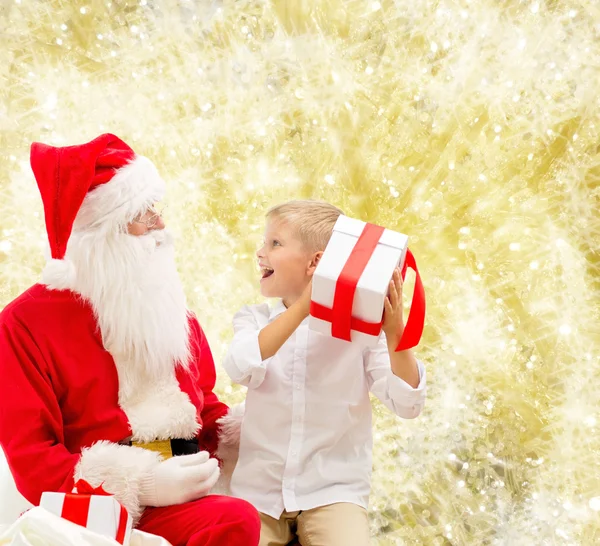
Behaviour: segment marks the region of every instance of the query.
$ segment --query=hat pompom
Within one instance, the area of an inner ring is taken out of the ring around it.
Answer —
[[[42,283],[50,289],[57,290],[71,289],[74,287],[76,278],[76,271],[73,261],[66,259],[52,259],[47,262],[42,273]]]

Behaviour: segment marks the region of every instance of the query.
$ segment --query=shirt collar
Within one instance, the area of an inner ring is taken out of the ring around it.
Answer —
[[[281,299],[277,301],[277,303],[271,308],[269,318],[270,322],[271,321],[281,314],[287,309],[283,303],[282,299]]]
[[[269,319],[270,323],[272,321],[288,309],[283,303],[281,299],[270,309]],[[308,324],[308,317],[306,317],[301,324]]]

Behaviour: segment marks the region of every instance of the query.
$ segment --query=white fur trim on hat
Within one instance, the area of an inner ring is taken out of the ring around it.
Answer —
[[[111,226],[128,223],[137,215],[163,198],[165,191],[165,184],[154,164],[147,157],[137,155],[133,160],[123,167],[117,170],[113,178],[106,183],[99,185],[87,194],[74,222],[74,229],[83,229],[104,226]]]
[[[42,273],[42,283],[50,289],[57,290],[62,290],[70,288],[75,285],[76,271],[75,266],[71,260],[65,259],[60,260],[56,259],[51,259],[46,264]]]

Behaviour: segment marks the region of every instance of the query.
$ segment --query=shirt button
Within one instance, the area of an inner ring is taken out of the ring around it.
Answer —
[[[300,384],[296,384],[296,389],[299,390],[301,389],[301,385]]]
[[[292,453],[292,457],[293,455],[295,457],[297,454],[296,450],[295,452],[294,450]]]

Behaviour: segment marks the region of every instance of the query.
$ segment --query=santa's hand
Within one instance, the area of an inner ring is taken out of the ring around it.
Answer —
[[[196,454],[173,457],[157,465],[149,475],[142,481],[140,489],[140,504],[146,506],[160,507],[174,505],[192,501],[207,495],[218,480],[220,473],[217,459],[209,458],[208,452],[204,451]]]

